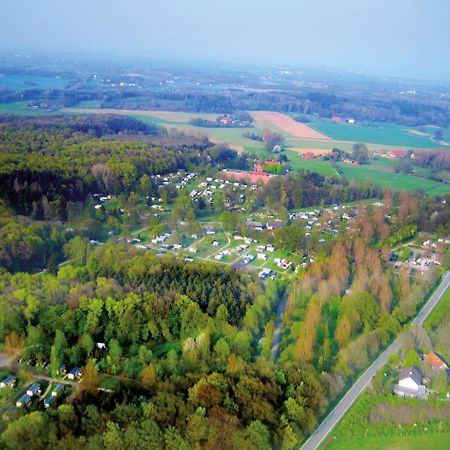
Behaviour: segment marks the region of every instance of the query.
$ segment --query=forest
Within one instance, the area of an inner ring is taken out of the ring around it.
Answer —
[[[63,404],[52,412],[37,411],[20,417],[9,424],[0,436],[0,443],[8,448],[19,448],[26,442],[33,448],[78,448],[130,446],[135,449],[147,441],[150,448],[192,448],[199,444],[204,448],[271,448],[273,444],[289,447],[315,425],[317,414],[325,407],[322,390],[312,371],[289,364],[282,367],[258,358],[258,341],[282,287],[271,284],[265,289],[251,276],[201,263],[186,264],[169,257],[159,258],[122,246],[104,246],[89,254],[85,264],[69,264],[59,270],[57,276],[46,274],[34,275],[1,273],[1,338],[11,343],[7,351],[15,352],[34,364],[49,361],[49,373],[56,375],[62,363],[89,366],[89,361],[96,361],[87,385],[80,382],[76,404]],[[111,393],[98,392],[98,372],[102,374]],[[99,354],[95,342],[105,342],[108,350]],[[29,376],[22,368],[18,377]]]

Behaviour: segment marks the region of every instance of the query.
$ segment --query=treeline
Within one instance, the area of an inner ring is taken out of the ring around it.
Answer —
[[[420,167],[438,171],[447,170],[445,171],[450,171],[450,152],[443,150],[428,150],[430,151],[416,152],[414,154],[414,158],[409,160],[410,164]]]
[[[310,370],[289,364],[282,367],[258,357],[258,339],[271,315],[279,294],[276,285],[269,281],[266,290],[254,277],[211,264],[185,263],[168,256],[160,258],[124,245],[106,246],[88,252],[77,237],[66,249],[75,261],[60,268],[57,275],[0,274],[0,336],[5,342],[5,350],[33,363],[48,362],[48,375],[55,375],[62,364],[86,366],[90,382],[82,381],[72,403],[58,405],[48,412],[15,411],[7,421],[0,421],[0,442],[3,447],[16,448],[26,442],[39,442],[38,448],[47,448],[60,439],[68,448],[112,448],[118,444],[138,448],[147,443],[150,448],[227,448],[269,449],[273,447],[293,448],[306,433],[312,430],[325,403],[320,383]],[[113,393],[97,391],[100,372]],[[98,349],[97,342],[106,343],[106,349]]]
[[[338,95],[319,92],[302,92],[280,89],[266,92],[248,92],[237,90],[207,94],[195,91],[157,92],[149,90],[144,98],[139,92],[134,93],[134,97],[121,98],[113,94],[103,101],[102,107],[109,108],[120,108],[143,109],[154,108],[157,104],[159,109],[164,110],[195,112],[230,113],[236,111],[267,110],[293,114],[316,114],[322,117],[331,117],[337,115],[356,118],[357,120],[395,123],[411,126],[418,126],[432,123],[442,127],[449,127],[449,106],[441,103],[425,103],[420,101],[408,100],[393,95],[385,100],[357,94]]]

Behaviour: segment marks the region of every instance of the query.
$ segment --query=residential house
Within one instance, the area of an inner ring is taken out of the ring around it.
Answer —
[[[60,394],[59,393],[63,391],[65,387],[64,384],[60,383],[55,386],[56,387],[52,390],[51,395],[52,397],[56,397]]]
[[[47,409],[49,408],[54,401],[55,400],[55,396],[51,396],[53,395],[49,396],[44,400],[44,408]]]
[[[67,377],[72,380],[77,379],[81,377],[81,370],[79,367],[75,367],[68,373]]]
[[[26,394],[31,397],[40,393],[40,384],[38,383],[34,383],[28,387],[26,391]]]
[[[271,231],[277,230],[283,226],[283,222],[281,221],[268,221],[266,225],[267,229]]]
[[[0,382],[0,388],[9,387],[9,388],[13,388],[15,385],[16,381],[16,377],[14,376],[9,376],[5,378]]]
[[[20,408],[25,406],[29,404],[31,400],[31,396],[24,394],[20,399],[16,401],[16,404],[17,408]]]
[[[425,388],[422,384],[422,375],[419,369],[415,367],[411,367],[409,368],[405,368],[400,371],[398,384],[394,385],[393,389],[394,393],[400,397],[425,398]]]

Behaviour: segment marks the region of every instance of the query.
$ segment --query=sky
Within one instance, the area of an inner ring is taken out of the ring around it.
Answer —
[[[27,50],[56,51],[147,55],[268,64],[287,64],[293,66],[361,70],[369,70],[388,75],[405,74],[426,78],[450,80],[450,0],[175,0],[0,0],[0,48],[7,50]]]

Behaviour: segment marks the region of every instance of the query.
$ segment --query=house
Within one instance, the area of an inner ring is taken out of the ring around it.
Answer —
[[[277,230],[283,226],[283,222],[281,221],[268,221],[266,225],[267,229],[271,231],[273,230]]]
[[[222,125],[227,126],[231,125],[233,122],[232,118],[231,117],[227,115],[223,115],[217,119]]]
[[[52,397],[56,397],[60,394],[59,393],[63,391],[65,386],[61,383],[60,383],[55,386],[56,387],[52,390],[51,395]]]
[[[280,153],[282,151],[282,147],[279,145],[275,145],[272,150],[273,153]]]
[[[13,388],[15,385],[16,381],[16,377],[14,376],[9,376],[5,378],[0,382],[0,388],[9,387],[9,388]]]
[[[447,370],[448,366],[437,354],[433,352],[429,352],[429,353],[425,355],[423,359],[425,363],[429,364],[432,368],[434,370]]]
[[[31,397],[40,393],[40,384],[38,383],[34,383],[28,387],[26,391],[26,394]]]
[[[247,227],[254,230],[261,231],[263,227],[263,223],[256,221],[250,220],[252,219],[247,219],[246,224]]]
[[[346,118],[346,122],[350,124],[355,124],[356,122],[356,120],[352,118],[348,118],[347,120]]]
[[[55,396],[48,396],[44,401],[44,408],[47,409],[49,408],[54,401],[55,400]]]
[[[419,369],[415,367],[411,367],[409,368],[405,368],[400,371],[398,384],[394,385],[393,389],[394,393],[400,397],[410,397],[414,398],[418,397],[422,398],[425,397],[425,388],[422,384],[422,375]]]
[[[67,377],[72,380],[77,379],[81,377],[81,370],[79,367],[75,367],[68,373]]]
[[[16,404],[17,408],[20,408],[25,406],[29,404],[31,400],[31,398],[29,395],[25,394],[20,398],[20,399],[16,401]]]
[[[331,122],[337,123],[341,123],[343,121],[342,117],[341,117],[337,115],[333,115],[331,119],[333,121]]]
[[[257,259],[265,261],[267,260],[267,255],[263,253],[258,253],[257,255]]]

